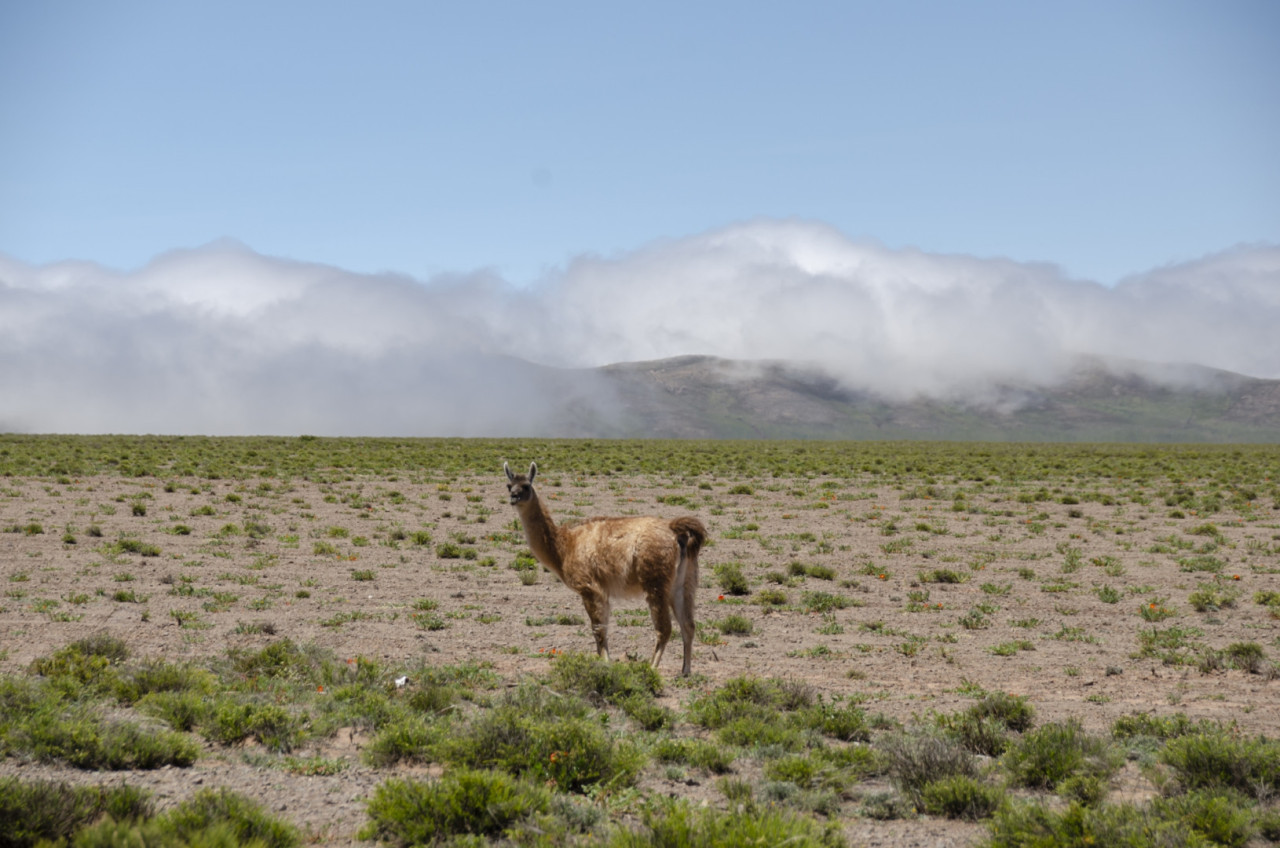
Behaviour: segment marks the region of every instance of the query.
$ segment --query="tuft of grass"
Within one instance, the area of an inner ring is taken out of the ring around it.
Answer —
[[[844,844],[837,821],[829,821],[825,826],[810,818],[775,808],[758,809],[754,804],[739,806],[735,811],[723,812],[708,807],[696,808],[686,802],[664,799],[644,809],[641,826],[635,830],[624,828],[617,830],[607,844],[611,848],[650,848],[654,846],[688,846],[692,848],[711,848],[717,846],[785,845],[789,848],[835,848]]]
[[[821,591],[803,592],[801,601],[802,607],[807,611],[825,614],[840,609],[844,609],[852,605],[850,599],[842,595]]]
[[[980,701],[962,712],[937,717],[937,723],[940,729],[967,749],[975,753],[987,756],[1000,756],[1008,746],[1011,732],[1024,732],[1032,727],[1035,713],[1034,706],[1023,697],[1011,695],[1001,692],[991,692],[983,696]]]
[[[457,727],[435,747],[434,755],[444,762],[476,769],[492,769],[549,783],[566,792],[584,792],[593,787],[632,785],[645,759],[633,744],[612,738],[585,701],[568,696],[558,696],[543,687],[525,685],[501,697],[492,708],[476,716],[466,727]]]
[[[201,790],[160,818],[163,832],[171,833],[183,844],[204,844],[205,840],[201,838],[211,831],[225,830],[233,837],[233,844],[246,845],[253,844],[268,848],[296,848],[301,842],[301,836],[295,827],[268,814],[257,802],[226,788]]]
[[[976,777],[977,768],[974,756],[954,740],[942,734],[924,732],[890,736],[882,740],[878,747],[890,779],[898,790],[911,799],[918,808],[923,804],[923,789],[929,784],[956,777]]]
[[[1072,777],[1107,779],[1122,765],[1123,754],[1108,744],[1106,740],[1088,735],[1076,719],[1063,722],[1053,722],[1026,733],[1010,745],[1004,756],[1004,765],[1014,785],[1037,789],[1054,789]]]
[[[67,783],[41,780],[26,781],[16,777],[0,777],[0,831],[5,845],[26,848],[46,839],[50,841],[68,839],[81,830],[106,816],[118,821],[131,822],[143,820],[151,815],[153,807],[149,795],[142,790],[132,786],[72,786]]]
[[[741,564],[736,562],[718,563],[714,569],[718,586],[725,594],[739,596],[749,595],[751,591],[747,579],[743,573]]]
[[[750,635],[754,629],[752,621],[744,615],[732,614],[713,622],[712,625],[724,635]]]
[[[660,739],[653,747],[652,754],[661,763],[678,763],[701,769],[716,774],[725,774],[731,772],[734,755],[732,751],[707,740],[683,738]]]
[[[928,814],[968,820],[978,820],[991,817],[1005,802],[1005,792],[1002,788],[988,784],[973,776],[958,774],[925,783],[920,792],[923,808]]]
[[[1180,783],[1190,789],[1231,789],[1256,798],[1267,798],[1280,788],[1280,741],[1263,738],[1243,738],[1222,729],[1185,734],[1169,740],[1158,755],[1159,761],[1170,767]]]
[[[434,844],[461,836],[497,837],[522,820],[548,811],[551,805],[551,793],[537,784],[494,771],[454,768],[437,781],[425,782],[392,778],[379,785],[366,806],[370,822],[360,833],[361,840],[377,840],[396,846],[410,846]]]

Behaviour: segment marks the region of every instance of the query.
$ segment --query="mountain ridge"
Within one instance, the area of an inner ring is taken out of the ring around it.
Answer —
[[[576,392],[573,407],[554,417],[574,435],[604,437],[703,438],[925,439],[995,441],[1276,442],[1280,442],[1280,382],[1191,364],[1164,364],[1080,356],[1060,381],[1046,384],[1027,382],[992,383],[979,397],[944,400],[922,397],[898,402],[848,385],[816,365],[767,360],[741,361],[697,354],[656,360],[618,363],[578,372],[592,389]]]

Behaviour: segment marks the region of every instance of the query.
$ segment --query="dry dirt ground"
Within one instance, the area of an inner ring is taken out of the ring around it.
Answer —
[[[950,494],[850,480],[711,480],[710,488],[647,477],[560,479],[545,469],[538,490],[559,519],[602,514],[699,514],[711,532],[702,560],[698,619],[707,624],[734,612],[752,620],[752,634],[717,638],[710,630],[696,643],[693,681],[680,684],[678,637],[664,664],[665,704],[677,709],[691,696],[741,674],[804,680],[825,696],[869,694],[868,709],[908,723],[971,705],[974,687],[1028,696],[1040,722],[1076,717],[1097,733],[1125,714],[1185,712],[1189,717],[1232,720],[1251,733],[1280,734],[1280,683],[1263,674],[1175,665],[1137,656],[1140,632],[1175,626],[1198,629],[1203,647],[1255,642],[1275,659],[1280,622],[1252,598],[1258,590],[1280,591],[1280,515],[1267,503],[1251,514],[1173,517],[1164,503],[1021,502],[1017,495],[1038,488],[973,487],[958,511]],[[135,656],[183,660],[224,655],[231,647],[254,648],[284,637],[388,664],[486,662],[507,682],[547,671],[550,651],[591,651],[587,627],[538,623],[557,614],[583,615],[579,600],[545,571],[528,586],[510,566],[525,549],[499,472],[439,484],[355,477],[338,483],[129,479],[4,479],[0,489],[0,672],[21,675],[34,660],[77,638],[104,631],[124,639]],[[405,770],[374,769],[360,762],[361,736],[341,733],[318,753],[351,761],[337,776],[303,776],[261,766],[252,751],[212,749],[190,769],[92,774],[9,759],[0,762],[0,775],[139,785],[155,792],[161,809],[204,787],[225,785],[253,796],[322,844],[351,845],[365,820],[364,800],[380,781]],[[929,818],[884,822],[850,816],[843,821],[849,845],[960,846],[980,841],[984,827]],[[614,609],[613,655],[649,655],[653,633],[640,605]],[[1215,585],[1236,598],[1233,607],[1197,613],[1187,597],[1216,576],[1183,570],[1178,561],[1200,551],[1224,563]],[[671,782],[655,767],[643,787],[723,803],[714,786]],[[753,594],[720,597],[716,566],[739,562]],[[423,630],[411,617],[412,603],[422,597],[437,600],[445,629]],[[809,591],[844,596],[852,605],[825,615],[801,609]],[[1141,797],[1151,789],[1129,768],[1116,788],[1119,797]],[[112,552],[108,546],[122,538],[156,546],[158,555]],[[830,568],[834,579],[788,574],[793,563]],[[767,589],[785,592],[787,604],[778,609],[757,602]],[[921,582],[938,569],[951,570],[965,582]],[[1173,615],[1155,623],[1139,615],[1153,607]],[[463,557],[442,557],[439,545],[457,543]],[[432,543],[414,544],[413,533],[426,530]],[[750,483],[751,494],[731,493],[739,483]]]

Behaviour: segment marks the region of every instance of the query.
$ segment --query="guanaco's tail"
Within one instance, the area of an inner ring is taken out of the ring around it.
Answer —
[[[694,517],[681,517],[671,520],[669,525],[676,536],[681,555],[677,579],[678,583],[684,587],[686,597],[692,600],[698,584],[698,555],[707,535],[706,528],[700,520]]]

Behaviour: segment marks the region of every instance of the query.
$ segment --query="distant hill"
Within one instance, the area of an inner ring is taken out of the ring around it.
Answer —
[[[554,434],[597,437],[899,439],[1035,441],[1280,442],[1280,381],[1259,379],[1197,366],[1172,366],[1082,358],[1066,380],[1052,386],[996,385],[981,402],[946,402],[924,399],[895,404],[870,393],[849,389],[819,370],[780,362],[741,362],[702,356],[687,356],[656,361],[624,363],[578,372],[560,372],[554,381],[570,400],[552,416]]]

